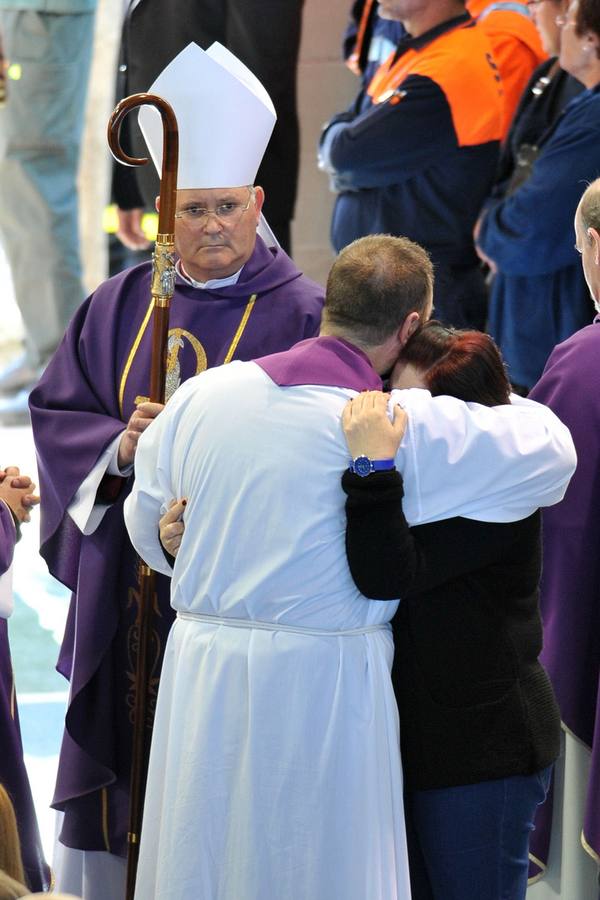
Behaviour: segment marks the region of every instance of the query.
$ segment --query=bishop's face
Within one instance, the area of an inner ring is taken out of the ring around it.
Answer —
[[[256,242],[256,230],[264,198],[263,188],[238,187],[240,188],[190,189],[177,191],[177,213],[175,223],[175,247],[186,273],[196,281],[205,282],[212,279],[225,278],[239,270],[251,256]],[[227,211],[233,209],[233,215]]]

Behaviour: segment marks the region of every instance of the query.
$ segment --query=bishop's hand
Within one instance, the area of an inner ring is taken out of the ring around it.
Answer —
[[[133,464],[138,442],[141,435],[156,417],[164,408],[164,404],[145,401],[138,405],[130,418],[122,435],[119,446],[117,460],[119,469],[124,470]]]

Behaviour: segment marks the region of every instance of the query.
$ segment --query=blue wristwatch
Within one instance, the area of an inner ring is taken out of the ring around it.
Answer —
[[[350,471],[362,477],[365,477],[374,472],[391,470],[395,468],[395,459],[372,460],[365,455],[361,455],[350,461],[349,466]]]

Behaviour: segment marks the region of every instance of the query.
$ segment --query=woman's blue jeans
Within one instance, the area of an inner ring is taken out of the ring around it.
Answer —
[[[549,786],[552,766],[530,776],[517,776],[451,788],[406,792],[405,801],[413,900],[524,900],[527,888],[529,840],[536,808],[545,798]]]

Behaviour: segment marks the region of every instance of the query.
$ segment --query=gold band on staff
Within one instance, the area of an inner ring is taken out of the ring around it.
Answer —
[[[176,274],[175,265],[175,257],[174,234],[158,234],[152,258],[152,275],[151,292],[156,307],[168,307],[174,292]]]

